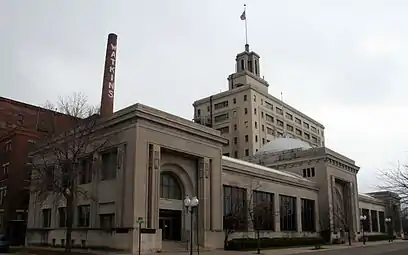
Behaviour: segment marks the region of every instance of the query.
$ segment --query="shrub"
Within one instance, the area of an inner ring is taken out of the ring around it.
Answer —
[[[296,237],[292,238],[260,238],[260,245],[261,249],[270,248],[288,247],[301,246],[321,246],[324,242],[321,237]],[[226,249],[229,250],[253,250],[257,249],[258,245],[258,240],[251,238],[241,238],[237,239],[233,239],[228,241]]]
[[[371,235],[365,236],[366,241],[378,241],[387,240],[389,239],[389,235],[384,234],[380,234],[378,235]],[[360,243],[363,240],[361,235],[359,238]]]

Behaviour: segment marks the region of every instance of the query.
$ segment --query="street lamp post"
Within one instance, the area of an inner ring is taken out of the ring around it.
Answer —
[[[194,208],[198,206],[199,202],[198,198],[194,196],[195,197],[189,198],[191,197],[187,196],[186,197],[184,200],[184,204],[187,209],[190,213],[190,221],[191,219],[190,226],[190,255],[194,254],[193,253],[193,212]]]
[[[364,246],[366,242],[365,238],[364,227],[364,223],[367,218],[367,216],[365,215],[361,215],[360,218],[361,223],[362,227],[363,241]]]
[[[393,242],[393,231],[391,229],[391,217],[387,217],[386,219],[385,217],[385,221],[387,225],[387,229],[389,237],[389,240],[387,241],[392,242]]]

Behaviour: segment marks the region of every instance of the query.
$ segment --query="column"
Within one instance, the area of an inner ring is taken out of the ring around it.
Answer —
[[[302,232],[302,208],[301,199],[302,198],[298,197],[296,199],[296,206],[297,222],[297,232]]]
[[[317,233],[320,233],[320,227],[319,206],[318,200],[315,200],[314,207],[315,205],[314,211],[315,209],[315,229]]]
[[[377,222],[377,227],[378,231],[376,232],[381,232],[380,223],[379,211],[376,211],[377,216],[376,214]]]
[[[369,232],[373,232],[372,229],[372,217],[371,213],[372,215],[372,210],[369,210],[369,212],[368,216],[369,216],[367,220],[368,220],[369,224]]]
[[[280,198],[279,194],[275,193],[274,196],[274,208],[275,216],[274,214],[275,220],[275,232],[279,232],[281,231],[280,226]]]
[[[149,156],[148,175],[148,184],[147,182],[148,190],[148,209],[147,207],[148,212],[147,227],[152,228],[159,229],[159,212],[160,190],[160,172],[161,146],[154,144],[150,144],[149,147],[148,158]]]
[[[212,159],[212,166],[210,170],[210,175],[209,173],[210,181],[211,193],[210,197],[211,213],[211,230],[219,232],[223,231],[222,225],[223,223],[223,202],[222,191],[223,187],[222,180],[222,166],[221,157],[217,157]]]
[[[199,160],[198,179],[197,183],[198,187],[198,193],[197,195],[199,200],[198,213],[198,220],[197,224],[198,236],[199,243],[202,247],[205,243],[205,232],[211,229],[211,221],[210,223],[211,216],[211,200],[209,195],[210,193],[210,186],[209,175],[211,167],[211,160],[208,158],[200,158]]]

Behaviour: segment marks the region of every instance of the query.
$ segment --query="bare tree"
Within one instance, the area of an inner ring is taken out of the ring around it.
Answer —
[[[85,96],[80,93],[76,93],[67,97],[60,97],[56,105],[47,102],[48,108],[59,111],[73,117],[72,128],[64,133],[53,137],[49,137],[40,143],[37,149],[32,155],[32,161],[30,165],[32,173],[31,178],[30,189],[31,195],[35,197],[36,203],[41,203],[51,198],[52,199],[59,202],[64,201],[66,205],[66,243],[65,248],[66,252],[70,252],[72,245],[71,240],[73,224],[74,204],[77,198],[81,196],[87,198],[91,196],[79,186],[79,181],[80,177],[92,175],[91,172],[96,167],[92,167],[94,160],[93,155],[109,143],[108,138],[101,138],[97,131],[98,123],[98,115],[94,115],[96,108],[88,104]]]
[[[402,165],[398,162],[397,166],[393,166],[392,168],[380,171],[381,181],[384,183],[378,186],[380,189],[392,192],[398,194],[400,198],[400,203],[405,206],[408,205],[408,165]]]

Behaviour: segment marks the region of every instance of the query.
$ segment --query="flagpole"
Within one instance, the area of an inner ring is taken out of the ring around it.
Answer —
[[[247,22],[246,8],[246,4],[244,4],[245,21],[245,35],[246,45],[248,45],[248,37]]]

